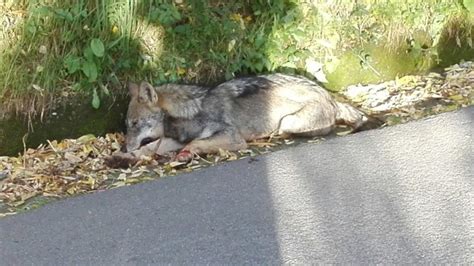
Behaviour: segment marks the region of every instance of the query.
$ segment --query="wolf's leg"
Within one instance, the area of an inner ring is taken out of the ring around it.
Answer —
[[[319,136],[329,134],[335,126],[336,122],[336,111],[334,107],[330,105],[323,105],[319,103],[313,103],[306,106],[296,113],[283,117],[280,123],[279,134],[294,134],[308,136]]]
[[[235,132],[227,132],[229,131],[216,134],[207,138],[194,140],[184,147],[182,151],[178,154],[177,159],[180,161],[187,161],[191,159],[194,154],[202,154],[215,153],[219,151],[219,149],[234,151],[247,148],[247,144],[243,138],[239,134]]]
[[[172,151],[176,151],[184,147],[185,146],[181,143],[180,143],[173,139],[169,138],[162,138],[159,146],[156,150],[156,153],[159,155],[163,155],[167,153]]]

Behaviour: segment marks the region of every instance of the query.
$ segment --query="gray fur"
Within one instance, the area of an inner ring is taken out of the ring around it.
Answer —
[[[202,108],[202,101],[206,96],[208,92],[209,88],[191,85],[186,85],[169,84],[161,86],[154,88],[161,97],[166,97],[172,103],[172,108],[168,108],[168,114],[173,117],[185,118],[190,119],[194,117]]]
[[[136,97],[132,96],[127,117],[127,149],[131,151],[139,149],[144,137],[153,140],[165,137],[181,143],[186,149],[196,153],[217,152],[220,148],[231,150],[245,148],[245,142],[258,138],[265,137],[275,134],[315,136],[328,134],[339,123],[346,124],[356,128],[360,127],[364,121],[363,113],[351,106],[343,103],[336,102],[327,91],[316,83],[303,77],[292,76],[281,74],[272,74],[252,77],[239,78],[225,82],[213,88],[185,85],[170,84],[154,88],[158,97],[158,102],[148,103],[137,102]],[[156,129],[150,131],[150,126]]]

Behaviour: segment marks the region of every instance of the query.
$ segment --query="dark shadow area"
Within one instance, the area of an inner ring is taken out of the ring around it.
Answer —
[[[437,48],[438,55],[440,60],[439,67],[447,67],[460,62],[463,60],[474,60],[474,49],[473,45],[474,41],[474,25],[467,22],[467,19],[463,20],[459,18],[455,18],[448,21],[442,31],[440,39]]]
[[[97,110],[90,107],[90,98],[81,96],[72,101],[67,100],[57,107],[50,111],[43,121],[39,119],[33,119],[30,124],[27,118],[17,115],[1,120],[0,121],[0,156],[15,156],[23,152],[24,147],[29,148],[35,148],[41,144],[46,144],[46,140],[59,140],[67,138],[76,138],[88,134],[93,134],[97,136],[112,132],[117,132],[124,131],[125,111],[128,105],[128,97],[119,95],[112,97],[108,97],[103,100],[101,108]]]

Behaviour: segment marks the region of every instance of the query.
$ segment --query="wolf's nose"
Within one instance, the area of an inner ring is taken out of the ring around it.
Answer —
[[[123,145],[122,146],[120,150],[122,152],[126,153],[127,152],[127,148],[125,144]]]

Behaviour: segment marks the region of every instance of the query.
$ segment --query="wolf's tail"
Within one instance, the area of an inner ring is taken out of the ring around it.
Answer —
[[[336,120],[338,124],[348,125],[348,126],[352,127],[354,131],[358,131],[376,128],[381,126],[385,123],[377,117],[370,116],[365,113],[346,103],[336,102],[337,111]]]

